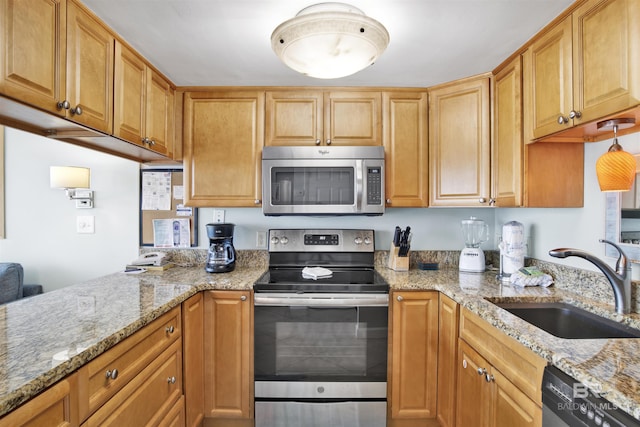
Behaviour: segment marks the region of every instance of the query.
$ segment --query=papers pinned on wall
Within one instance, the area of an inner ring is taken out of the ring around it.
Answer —
[[[141,191],[142,205],[141,210],[171,210],[171,197],[172,189],[171,182],[172,176],[171,172],[166,172],[146,172],[142,174],[142,187]]]
[[[154,247],[161,248],[183,248],[191,246],[191,231],[190,220],[187,218],[173,218],[171,219],[154,219],[153,222]]]

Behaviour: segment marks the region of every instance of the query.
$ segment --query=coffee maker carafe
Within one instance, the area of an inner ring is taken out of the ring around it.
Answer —
[[[233,271],[235,267],[236,253],[233,243],[234,224],[228,223],[212,223],[206,225],[207,232],[210,243],[206,262],[205,266],[205,270],[210,273],[220,273]]]

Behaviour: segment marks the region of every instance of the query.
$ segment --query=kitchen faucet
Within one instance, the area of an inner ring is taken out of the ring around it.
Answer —
[[[582,258],[592,263],[601,270],[613,288],[615,303],[615,309],[617,313],[624,314],[630,313],[631,305],[631,267],[626,256],[618,245],[608,240],[600,239],[599,242],[610,244],[618,250],[619,256],[616,265],[615,271],[605,262],[591,254],[581,250],[569,248],[559,248],[550,250],[548,255],[559,258],[564,258],[572,256]]]

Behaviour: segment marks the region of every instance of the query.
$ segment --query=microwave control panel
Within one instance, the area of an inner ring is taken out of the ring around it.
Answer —
[[[367,204],[372,205],[380,205],[382,202],[382,178],[381,167],[378,166],[374,167],[367,167]]]

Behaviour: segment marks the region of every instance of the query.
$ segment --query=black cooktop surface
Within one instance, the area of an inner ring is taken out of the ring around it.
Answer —
[[[389,287],[382,277],[373,269],[365,268],[329,268],[332,272],[331,277],[317,278],[319,279],[304,278],[302,274],[302,267],[292,267],[288,268],[270,268],[254,285],[254,291],[259,292],[298,292],[353,293],[388,293]]]

